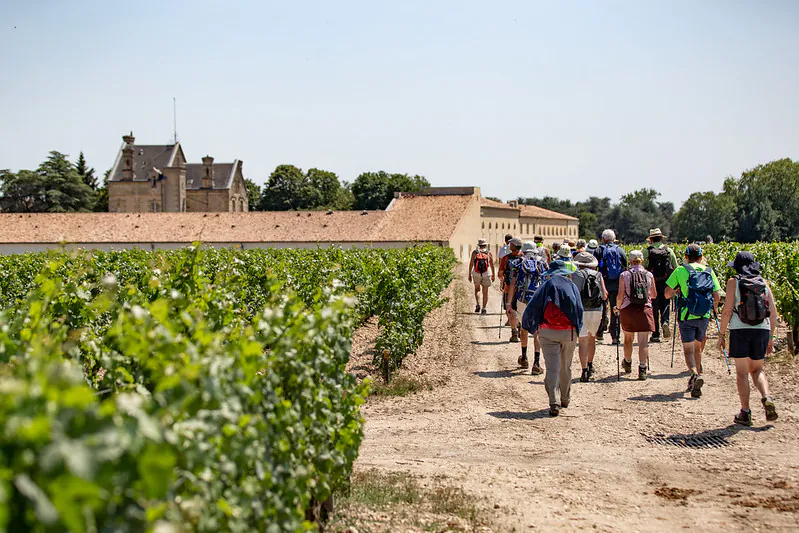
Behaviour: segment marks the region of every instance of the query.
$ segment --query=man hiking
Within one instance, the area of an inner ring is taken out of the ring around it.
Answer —
[[[721,318],[718,344],[719,350],[724,350],[726,333],[729,328],[730,344],[729,356],[735,363],[737,389],[742,409],[734,418],[734,422],[746,426],[752,426],[752,415],[750,407],[750,395],[749,376],[759,392],[767,421],[775,421],[778,417],[775,405],[769,393],[769,388],[763,367],[766,356],[772,353],[777,317],[775,301],[769,283],[762,277],[760,267],[751,252],[742,251],[727,265],[735,269],[737,275],[727,281],[725,306]]]
[[[500,291],[502,295],[502,307],[504,310],[505,306],[506,294],[504,284],[504,270],[508,260],[502,261],[510,252],[509,242],[514,237],[510,234],[506,234],[504,238],[505,244],[498,250],[497,259],[499,263],[498,272],[498,276],[500,280]],[[505,326],[510,326],[509,322],[505,322]]]
[[[602,318],[602,306],[607,297],[602,276],[596,269],[599,261],[590,253],[586,252],[579,252],[573,260],[579,270],[571,276],[578,289],[584,309],[583,325],[579,333],[579,356],[582,370],[580,382],[588,382],[593,375],[594,371],[593,363],[596,347],[596,339],[595,335]]]
[[[599,261],[599,270],[602,275],[608,295],[608,303],[617,302],[620,274],[627,269],[627,259],[625,251],[615,243],[616,235],[612,229],[605,229],[602,234],[602,245],[598,247],[596,254]],[[606,305],[599,331],[596,336],[600,338],[609,324],[613,346],[619,344],[620,329],[618,316],[611,312],[607,312],[608,305]]]
[[[547,268],[546,263],[541,257],[535,244],[528,241],[523,244],[521,251],[522,255],[508,264],[511,271],[508,298],[508,302],[516,302],[515,310],[509,303],[507,307],[507,313],[513,327],[519,327],[521,317],[543,280],[543,275]],[[521,327],[520,335],[521,347],[521,354],[518,360],[519,366],[524,369],[528,368],[527,348],[529,336],[528,331]],[[534,337],[534,359],[531,374],[538,375],[543,373],[540,363],[541,349],[537,333]]]
[[[650,245],[643,250],[644,258],[643,267],[653,274],[657,295],[653,302],[653,313],[655,324],[655,332],[651,335],[650,343],[660,343],[662,328],[662,336],[667,339],[670,335],[669,328],[669,314],[670,300],[665,297],[666,280],[678,265],[674,251],[663,242],[666,238],[660,228],[650,229],[649,239]]]
[[[522,258],[522,242],[520,238],[513,238],[509,240],[510,252],[503,259],[500,263],[500,277],[502,281],[502,287],[503,307],[505,310],[510,309],[515,312],[517,308],[518,303],[511,298],[509,294],[511,291],[511,270],[508,266],[513,262]],[[520,329],[518,320],[514,321],[509,313],[508,320],[511,330],[511,335],[510,342],[520,342]]]
[[[701,362],[702,350],[710,318],[717,310],[721,295],[721,288],[715,273],[711,268],[702,264],[702,248],[697,244],[689,244],[685,251],[685,263],[674,270],[667,280],[665,293],[667,300],[679,294],[678,309],[679,328],[687,367],[691,373],[688,388],[693,398],[701,398],[704,381]]]
[[[546,260],[547,264],[551,262],[552,258],[549,248],[545,246],[543,237],[540,235],[534,235],[534,242],[542,258]]]
[[[494,260],[492,255],[488,248],[488,242],[484,239],[479,239],[477,247],[472,253],[470,260],[468,280],[474,283],[475,299],[476,303],[475,312],[483,315],[487,314],[486,306],[487,306],[489,287],[496,278]],[[480,293],[482,289],[482,309],[480,303]]]
[[[534,336],[538,332],[546,367],[545,388],[548,396],[550,416],[558,416],[561,408],[567,408],[570,402],[571,366],[578,335],[583,323],[583,308],[581,298],[576,286],[570,279],[573,271],[565,266],[564,260],[558,259],[552,262],[543,282],[535,292],[522,317],[522,327]]]
[[[510,234],[506,234],[504,238],[504,244],[499,250],[497,254],[497,260],[501,262],[503,258],[510,253],[510,249],[509,244],[510,240],[514,237]],[[501,278],[501,270],[500,272],[500,280]]]

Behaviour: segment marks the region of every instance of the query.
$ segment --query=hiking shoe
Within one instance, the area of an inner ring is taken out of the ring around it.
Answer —
[[[739,413],[734,417],[734,422],[741,425],[748,426],[752,426],[752,420],[751,411],[747,412],[741,409]]]
[[[659,343],[661,342],[660,335],[659,335],[655,333],[655,334],[652,335],[649,341],[651,343]]]
[[[668,322],[665,322],[661,324],[662,337],[666,339],[670,338],[671,334],[669,327]]]
[[[487,310],[486,308],[482,308],[481,313],[481,315],[485,315],[487,314]]]
[[[648,370],[649,369],[645,368],[639,366],[638,377],[638,381],[643,381],[647,380]]]
[[[511,325],[509,320],[506,320],[503,327],[509,327]]]
[[[525,355],[521,355],[517,360],[518,365],[523,369],[527,369],[529,365],[528,359]]]
[[[617,339],[612,339],[611,346],[620,345],[620,341]]]
[[[480,313],[481,309],[480,305],[476,305],[475,309],[475,313]]]
[[[692,385],[691,392],[691,398],[699,398],[703,395],[701,389],[704,383],[704,380],[702,376],[697,373]]]
[[[604,333],[601,332],[597,334],[595,338],[599,341],[603,341],[604,339]]]
[[[687,388],[688,391],[692,391],[693,387],[695,381],[698,376],[699,375],[695,373],[690,376]]]
[[[570,401],[568,400],[565,401],[561,400],[560,408],[568,408]]]
[[[762,398],[761,401],[764,407],[766,414],[766,419],[769,421],[773,421],[777,420],[778,416],[774,402],[770,398]]]
[[[594,367],[595,366],[591,365],[587,367],[588,373],[588,377],[591,378],[593,377],[594,373]]]
[[[509,342],[515,343],[520,341],[518,330],[512,328],[512,332],[511,337]]]
[[[550,404],[549,415],[552,417],[558,416],[560,411],[558,404]]]
[[[543,374],[543,369],[537,364],[533,364],[531,372],[531,375],[539,375]]]
[[[582,373],[580,378],[580,382],[589,382],[590,377],[589,370],[588,368],[584,368],[583,370],[582,368]]]
[[[632,365],[632,360],[628,361],[623,359],[621,365],[623,370],[625,374],[627,374],[631,373]]]

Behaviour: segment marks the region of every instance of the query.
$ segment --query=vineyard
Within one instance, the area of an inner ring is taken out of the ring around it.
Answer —
[[[775,295],[777,308],[782,318],[788,325],[790,329],[788,340],[794,353],[799,347],[799,243],[794,242],[784,243],[761,243],[750,244],[730,243],[706,244],[702,246],[708,264],[716,273],[723,287],[727,279],[735,275],[735,270],[726,265],[733,260],[739,251],[747,250],[753,253],[756,259],[762,266],[763,275],[770,283]],[[682,260],[683,245],[672,245],[679,260]],[[641,249],[647,245],[626,245],[625,250]]]
[[[397,367],[423,340],[422,321],[428,312],[441,304],[440,293],[450,283],[455,259],[450,249],[429,246],[397,250],[189,250],[154,252],[130,251],[71,254],[32,254],[0,257],[0,426],[0,530],[61,531],[176,531],[172,525],[198,531],[300,531],[314,528],[305,513],[347,482],[363,436],[359,408],[369,387],[345,372],[353,329],[369,316],[379,316],[378,349]]]

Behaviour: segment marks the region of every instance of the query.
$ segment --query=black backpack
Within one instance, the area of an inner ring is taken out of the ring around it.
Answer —
[[[737,304],[735,310],[743,323],[754,326],[759,325],[767,318],[770,317],[770,302],[766,295],[767,289],[765,281],[761,276],[751,277],[745,277],[737,276],[736,278],[740,295],[740,300]]]
[[[670,252],[668,247],[664,246],[657,248],[651,245],[648,249],[649,270],[653,275],[656,281],[665,281],[674,270],[671,265]]]
[[[584,279],[580,292],[582,302],[585,309],[594,309],[602,307],[602,293],[598,277],[599,277],[599,273],[595,271],[585,270],[580,270],[574,274],[579,276]]]
[[[644,270],[632,270],[630,273],[630,291],[629,298],[631,304],[644,305],[650,302],[650,298],[649,293],[648,272]]]

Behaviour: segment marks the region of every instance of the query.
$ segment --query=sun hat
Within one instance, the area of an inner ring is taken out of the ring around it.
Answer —
[[[659,237],[666,238],[666,237],[662,232],[660,228],[656,228],[654,229],[650,229],[649,234],[649,238],[655,237]]]
[[[643,261],[644,257],[643,252],[640,250],[634,250],[630,252],[629,257],[630,261],[634,261],[638,260]]]
[[[590,239],[587,245],[588,250],[589,249],[597,249],[598,247],[598,243],[596,239]]]
[[[479,239],[477,244],[479,248],[482,248],[487,247],[488,244],[486,240],[481,238],[482,239]]]
[[[576,247],[579,248],[585,248],[587,244],[586,240],[582,239],[578,239],[576,242]]]
[[[571,258],[572,256],[570,247],[568,245],[564,244],[564,245],[560,246],[557,253],[559,257],[567,258]]]
[[[594,255],[588,252],[579,252],[574,256],[573,260],[576,265],[580,267],[592,268],[596,268],[598,265],[598,261]]]
[[[729,262],[727,266],[735,269],[738,274],[744,276],[759,276],[761,271],[761,266],[755,259],[754,255],[748,251],[742,251],[738,252],[734,260]]]
[[[521,239],[517,237],[513,237],[509,242],[509,244],[520,248],[524,245]]]
[[[533,252],[537,252],[538,249],[534,243],[530,241],[526,241],[522,246],[521,251],[522,253]]]

